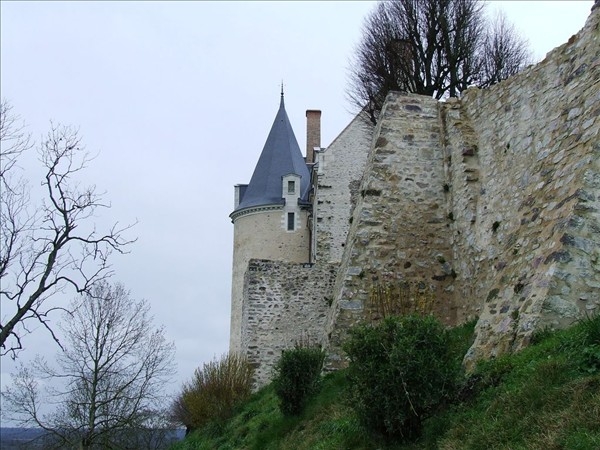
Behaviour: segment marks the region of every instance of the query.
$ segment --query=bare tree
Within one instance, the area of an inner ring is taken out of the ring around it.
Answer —
[[[166,398],[163,393],[165,385],[174,372],[174,346],[165,340],[163,329],[153,327],[147,302],[133,300],[121,284],[110,285],[106,282],[97,282],[90,291],[74,300],[70,306],[72,314],[64,312],[64,322],[59,326],[66,338],[66,345],[52,366],[39,356],[31,367],[22,367],[13,377],[13,385],[3,393],[5,401],[4,414],[22,425],[44,428],[57,448],[68,446],[87,449],[100,448],[139,448],[145,440],[144,448],[152,448],[162,442],[155,436],[148,440],[148,434],[166,427],[165,415]],[[54,405],[56,410],[43,416],[40,412],[44,405]]]
[[[122,252],[131,241],[122,236],[130,226],[120,227],[118,223],[102,233],[95,229],[94,217],[98,209],[108,207],[93,187],[81,187],[77,182],[77,177],[90,160],[81,143],[77,130],[70,127],[53,126],[37,152],[46,173],[42,182],[45,197],[39,205],[31,201],[29,185],[19,174],[19,159],[30,146],[29,138],[18,125],[5,101],[0,111],[0,164],[2,168],[0,180],[0,304],[2,312],[0,320],[0,346],[2,355],[10,354],[15,357],[17,351],[23,348],[22,337],[29,331],[28,322],[35,321],[43,325],[58,343],[48,321],[48,314],[58,307],[48,301],[53,295],[66,289],[74,289],[77,293],[87,292],[94,283],[111,275],[109,257],[113,251]]]
[[[393,0],[379,2],[364,22],[362,39],[356,49],[350,72],[349,98],[359,108],[364,109],[372,122],[376,123],[378,114],[389,91],[394,90],[429,95],[439,99],[448,96],[458,96],[463,90],[472,85],[486,86],[493,83],[488,77],[507,77],[521,70],[528,61],[525,43],[504,21],[505,27],[489,25],[484,15],[484,3],[474,0]],[[508,47],[501,50],[502,57],[485,55],[492,50],[494,40],[499,40]],[[499,64],[498,68],[485,70],[484,63],[493,61]],[[510,32],[510,37],[496,35]],[[510,64],[506,57],[507,53],[511,55]]]
[[[31,137],[25,130],[25,126],[19,123],[20,117],[12,112],[12,106],[5,100],[0,101],[0,147],[2,158],[0,166],[0,179],[4,180],[5,176],[15,164],[19,156],[25,151],[31,148]]]
[[[521,37],[513,25],[509,22],[504,13],[497,13],[488,27],[484,42],[483,52],[481,58],[481,70],[480,87],[486,87],[495,84],[521,71],[524,66],[531,62],[532,58],[525,39]]]

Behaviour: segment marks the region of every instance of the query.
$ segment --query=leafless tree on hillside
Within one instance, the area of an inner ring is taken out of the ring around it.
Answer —
[[[17,124],[17,119],[4,101],[0,110],[0,164],[2,168],[0,182],[0,354],[14,356],[23,346],[22,337],[29,332],[29,325],[33,322],[43,325],[58,343],[48,321],[48,314],[59,307],[48,300],[57,293],[70,289],[80,293],[88,291],[94,283],[111,275],[109,258],[113,250],[122,253],[132,241],[125,238],[123,233],[131,227],[116,224],[104,231],[95,230],[94,218],[99,208],[109,207],[93,187],[81,187],[76,180],[89,161],[89,155],[85,152],[77,131],[70,127],[53,125],[46,138],[39,147],[39,159],[45,171],[45,176],[41,182],[45,195],[41,202],[32,201],[28,184],[20,174],[19,159],[31,147],[29,138]]]
[[[42,428],[47,431],[50,441],[49,445],[58,448],[155,448],[164,444],[158,435],[167,427],[164,387],[174,372],[174,346],[165,340],[163,329],[153,327],[147,302],[131,300],[129,292],[120,284],[111,285],[106,282],[97,282],[92,290],[74,300],[69,309],[73,313],[65,313],[60,328],[65,336],[65,348],[56,358],[55,366],[38,357],[32,367],[22,367],[13,377],[13,385],[3,393],[5,401],[3,414],[23,425]],[[40,413],[43,405],[55,405],[54,411],[44,415]]]

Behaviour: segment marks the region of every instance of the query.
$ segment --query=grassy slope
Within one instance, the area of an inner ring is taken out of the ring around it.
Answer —
[[[219,426],[213,425],[194,434],[172,448],[177,450],[218,449],[295,449],[411,449],[471,449],[475,450],[506,449],[569,449],[575,450],[600,449],[600,316],[565,331],[540,336],[538,342],[518,354],[501,358],[481,365],[475,375],[466,384],[457,401],[428,420],[423,438],[419,442],[409,445],[385,441],[363,429],[345,401],[345,375],[343,371],[326,376],[320,394],[315,397],[300,417],[286,418],[278,411],[277,400],[272,388],[268,387],[255,394],[231,421]],[[455,329],[462,350],[468,347],[472,330],[472,326]]]

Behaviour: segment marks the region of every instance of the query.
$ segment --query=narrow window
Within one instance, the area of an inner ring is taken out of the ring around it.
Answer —
[[[291,212],[290,211],[287,215],[287,230],[289,231],[293,231],[295,228],[295,213]]]
[[[288,181],[288,194],[294,194],[295,192],[295,181]]]

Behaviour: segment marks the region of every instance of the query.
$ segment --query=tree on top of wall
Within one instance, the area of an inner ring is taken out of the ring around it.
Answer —
[[[375,123],[388,91],[402,91],[431,96],[437,99],[457,96],[469,86],[489,86],[522,70],[530,61],[527,43],[502,14],[491,21],[485,18],[484,3],[473,0],[393,0],[379,2],[375,8],[367,17],[363,25],[363,36],[356,49],[350,71],[350,84],[347,92],[351,102],[366,113],[371,122]]]

